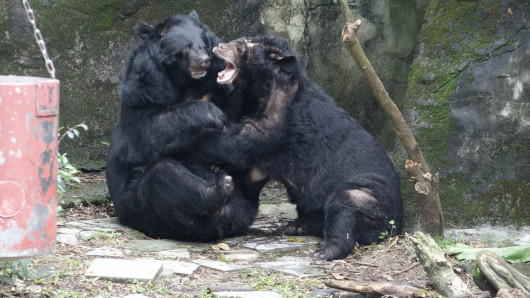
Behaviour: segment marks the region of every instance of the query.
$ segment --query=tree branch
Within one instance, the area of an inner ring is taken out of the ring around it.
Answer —
[[[439,295],[408,284],[403,284],[387,282],[364,282],[342,281],[327,280],[323,282],[328,287],[359,293],[363,293],[372,296],[381,296],[404,297],[442,297]]]
[[[361,71],[376,100],[388,116],[411,161],[407,161],[408,166],[414,164],[410,169],[406,167],[409,174],[415,183],[415,188],[418,194],[418,200],[420,207],[420,211],[419,229],[433,235],[443,236],[444,220],[440,200],[438,194],[438,174],[432,175],[425,159],[411,131],[402,114],[390,97],[383,84],[362,49],[356,34],[361,24],[360,20],[353,22],[353,18],[347,0],[340,0],[342,10],[347,23],[342,32],[342,40],[351,55],[354,59]]]

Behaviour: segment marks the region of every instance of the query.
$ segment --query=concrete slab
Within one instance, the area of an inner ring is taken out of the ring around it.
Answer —
[[[176,249],[178,246],[176,242],[171,240],[164,240],[148,239],[146,240],[132,240],[127,244],[126,248],[134,251],[147,252],[152,252],[167,251]]]
[[[163,269],[161,275],[164,276],[173,276],[174,273],[179,274],[186,275],[190,275],[194,273],[200,266],[197,264],[189,262],[175,261],[163,261]]]
[[[156,280],[155,279],[162,269],[163,262],[158,260],[141,259],[131,260],[100,258],[96,258],[91,264],[85,273],[85,276],[90,277],[97,277],[120,280],[132,280],[143,281],[147,282]]]
[[[298,260],[283,261],[265,262],[261,262],[254,264],[262,268],[276,271],[289,274],[294,275],[301,278],[305,277],[309,277],[316,276],[324,274],[317,269],[309,265],[309,262],[304,259]]]
[[[57,242],[71,245],[75,245],[78,244],[79,241],[76,235],[74,234],[57,234],[56,239]]]
[[[243,269],[253,267],[249,265],[240,265],[232,263],[202,259],[197,259],[199,260],[193,260],[193,262],[202,266],[205,267],[221,271],[234,271],[241,270]]]
[[[320,243],[320,239],[315,237],[300,236],[298,237],[274,239],[272,240],[261,237],[250,240],[242,245],[244,247],[253,249],[263,253],[290,253],[300,251],[308,250],[316,247]]]
[[[251,263],[252,263],[259,259],[260,254],[258,253],[227,253],[226,255],[225,253],[226,260],[230,261],[234,261],[236,260],[241,261],[245,261]]]
[[[109,247],[104,246],[88,252],[85,254],[88,256],[92,256],[109,257],[113,257],[120,258],[124,257],[124,254],[120,249]]]
[[[188,249],[182,248],[181,249],[169,250],[161,251],[156,254],[160,255],[161,257],[165,257],[173,259],[188,259],[190,258],[190,254]]]
[[[197,251],[199,252],[207,250],[212,248],[213,245],[215,245],[215,243],[208,243],[198,242],[180,241],[174,241],[179,247],[180,248],[187,248],[193,251]]]
[[[96,227],[102,229],[120,230],[124,228],[124,226],[119,223],[116,217],[113,217],[109,218],[103,218],[87,220],[71,222],[66,223],[66,225],[79,227],[79,226],[84,229],[89,229],[92,227]]]

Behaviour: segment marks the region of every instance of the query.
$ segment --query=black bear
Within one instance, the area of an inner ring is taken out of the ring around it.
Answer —
[[[207,97],[212,101],[222,103],[229,91],[227,87],[216,84],[217,72],[224,68],[224,63],[212,55],[212,48],[221,41],[209,28],[200,22],[196,11],[187,15],[172,16],[153,26],[143,22],[135,27],[135,32],[142,39],[132,52],[124,67],[123,78],[119,87],[121,104],[119,121],[112,137],[107,159],[106,175],[108,188],[119,221],[152,237],[191,240],[210,240],[239,234],[247,230],[254,220],[258,209],[259,190],[262,185],[246,183],[245,173],[241,172],[230,175],[210,164],[200,163],[182,156],[204,128],[222,128],[225,124],[225,114],[211,102],[198,100]]]
[[[403,212],[398,175],[383,148],[319,86],[309,79],[294,53],[285,40],[270,35],[237,39],[229,43],[221,43],[213,50],[215,55],[225,61],[226,69],[218,73],[218,84],[233,84],[235,91],[246,101],[254,102],[255,109],[248,117],[224,130],[205,129],[203,137],[192,147],[204,157],[242,168],[256,167],[285,185],[290,200],[297,205],[298,219],[288,224],[284,232],[291,235],[312,234],[323,236],[324,240],[315,256],[322,259],[331,260],[346,257],[352,250],[355,242],[362,244],[378,241],[383,232],[398,234],[402,228]]]

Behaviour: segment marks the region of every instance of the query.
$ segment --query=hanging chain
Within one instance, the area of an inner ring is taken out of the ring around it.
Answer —
[[[29,4],[28,0],[22,0],[29,21],[32,25],[34,30],[34,36],[44,58],[46,67],[52,79],[55,79],[55,69],[52,61],[49,57],[46,47],[45,42],[42,36],[41,31],[37,28],[35,15]]]

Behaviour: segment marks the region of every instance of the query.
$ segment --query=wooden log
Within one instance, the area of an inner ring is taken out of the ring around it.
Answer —
[[[444,296],[450,297],[455,296],[469,296],[472,292],[459,276],[454,273],[452,266],[445,257],[445,253],[435,242],[432,237],[421,232],[416,232],[413,236],[407,235],[408,239],[411,241],[415,248],[420,261],[423,265],[430,282],[436,291]]]
[[[520,290],[526,297],[530,297],[530,278],[525,276],[514,268],[504,260],[492,252],[485,250],[482,251],[477,254],[477,263],[480,273],[485,276],[489,283],[497,289],[497,290],[515,288]]]
[[[347,291],[366,294],[372,296],[386,296],[386,295],[398,297],[443,297],[435,292],[428,291],[408,284],[387,282],[373,283],[375,282],[362,282],[344,281],[328,280],[323,283],[329,287]]]

